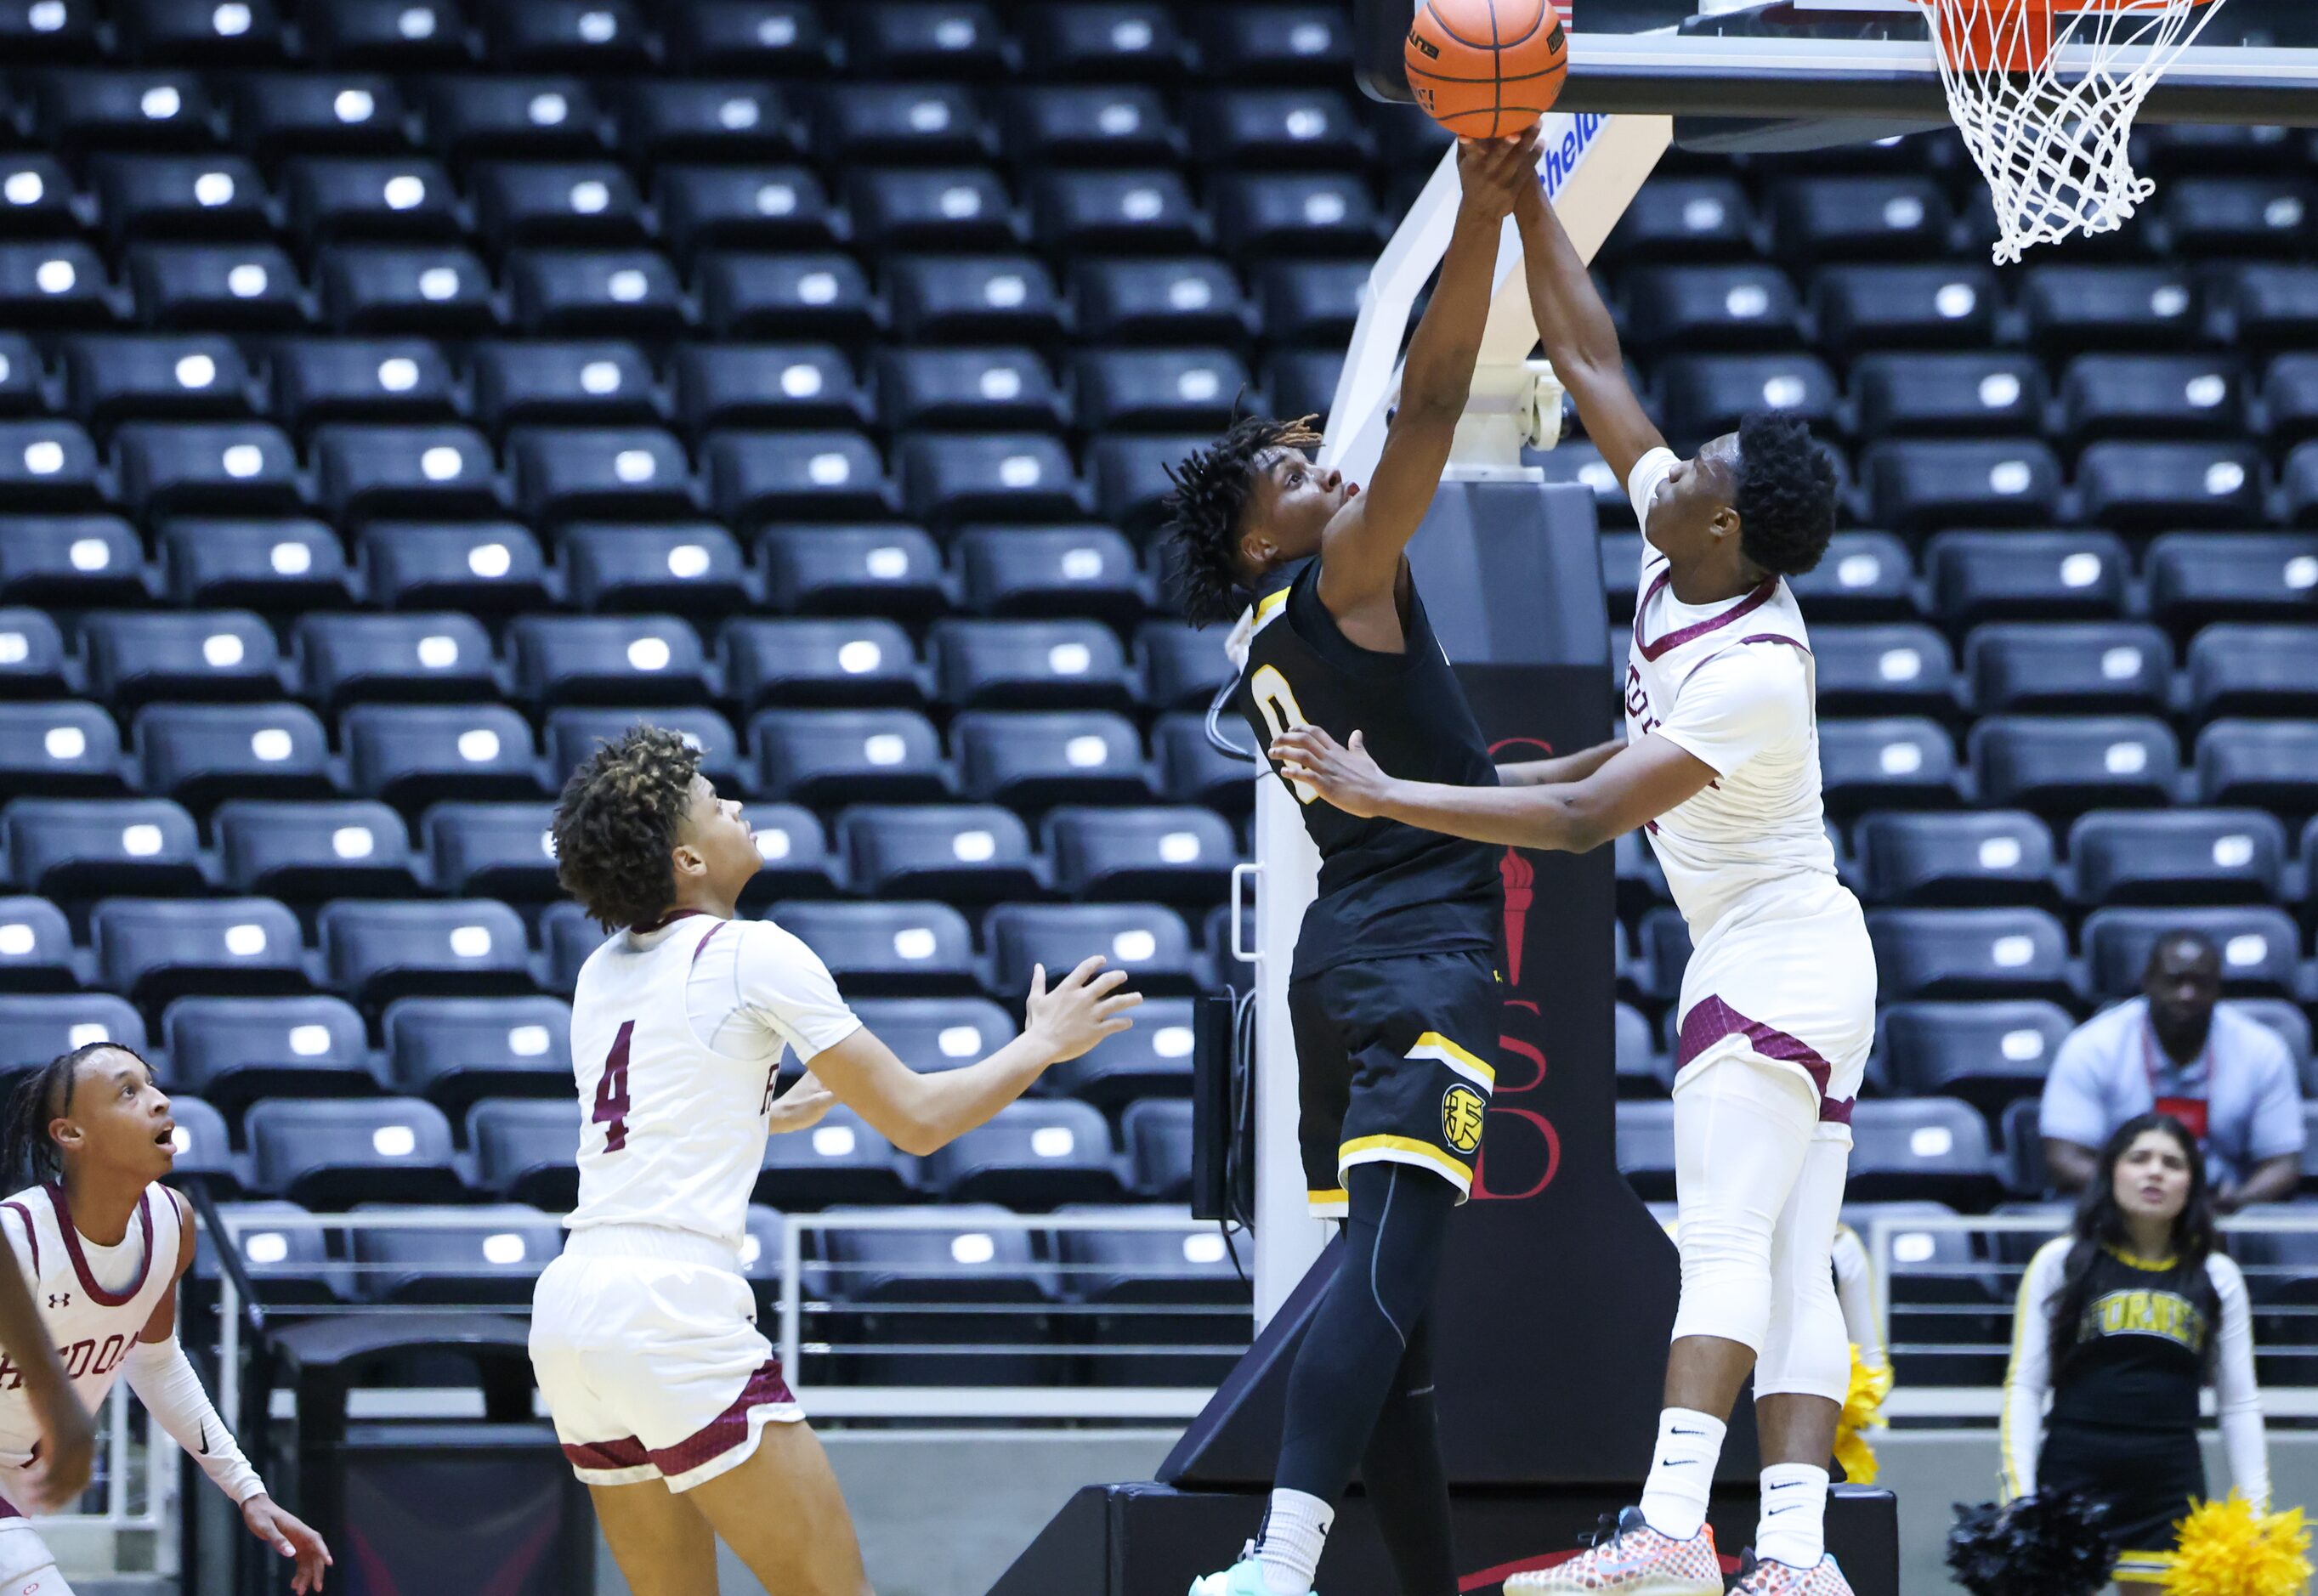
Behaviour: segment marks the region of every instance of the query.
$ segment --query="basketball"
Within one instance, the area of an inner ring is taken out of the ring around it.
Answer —
[[[1567,33],[1550,0],[1424,0],[1417,9],[1405,44],[1407,76],[1418,105],[1453,133],[1465,138],[1488,138],[1522,133],[1555,103],[1564,82],[1567,60]]]

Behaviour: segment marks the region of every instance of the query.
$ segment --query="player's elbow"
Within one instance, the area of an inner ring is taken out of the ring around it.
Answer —
[[[940,1127],[927,1118],[915,1114],[905,1114],[894,1125],[888,1138],[899,1151],[912,1157],[922,1158],[939,1150],[950,1139]]]

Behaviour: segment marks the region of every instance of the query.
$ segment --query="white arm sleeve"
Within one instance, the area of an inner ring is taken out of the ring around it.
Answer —
[[[800,1060],[809,1064],[814,1055],[850,1036],[861,1025],[843,1000],[829,970],[817,955],[796,936],[768,921],[746,923],[737,954],[734,973],[739,1004],[787,1044]]]
[[[2026,1272],[2016,1302],[2012,1348],[2005,1381],[2000,1421],[2002,1493],[2007,1501],[2034,1493],[2052,1365],[2047,1313],[2059,1286],[2070,1243],[2065,1236],[2041,1247]]]
[[[2209,1256],[2208,1271],[2220,1298],[2221,1324],[2215,1368],[2216,1417],[2227,1454],[2233,1485],[2261,1511],[2269,1510],[2270,1487],[2264,1421],[2255,1371],[2250,1304],[2243,1276],[2234,1261],[2218,1253]]]
[[[1781,646],[1734,647],[1706,660],[1681,682],[1673,705],[1652,734],[1666,737],[1725,777],[1759,754],[1790,738],[1808,734],[1812,712],[1810,681],[1798,650]]]
[[[1837,1228],[1832,1256],[1836,1290],[1848,1340],[1857,1347],[1862,1360],[1872,1365],[1885,1361],[1885,1353],[1877,1329],[1873,1307],[1871,1261],[1863,1241],[1849,1225]]]
[[[137,1342],[123,1361],[128,1384],[149,1413],[237,1505],[265,1493],[265,1486],[239,1448],[228,1426],[214,1407],[175,1334],[163,1342]]]

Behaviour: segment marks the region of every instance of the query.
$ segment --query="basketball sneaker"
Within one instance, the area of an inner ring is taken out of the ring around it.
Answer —
[[[1254,1542],[1245,1544],[1240,1560],[1225,1571],[1196,1578],[1190,1587],[1189,1596],[1271,1596],[1260,1563],[1256,1562]],[[1307,1592],[1305,1596],[1315,1596]]]
[[[1740,1569],[1730,1596],[1853,1596],[1852,1590],[1832,1555],[1826,1555],[1812,1567],[1800,1568],[1777,1560],[1758,1558],[1751,1547],[1742,1554]]]
[[[1695,1537],[1677,1541],[1649,1527],[1639,1507],[1628,1507],[1613,1520],[1606,1516],[1590,1547],[1569,1560],[1549,1568],[1516,1574],[1505,1581],[1505,1596],[1560,1596],[1564,1593],[1608,1593],[1612,1596],[1723,1596],[1723,1581],[1711,1527],[1703,1526]]]

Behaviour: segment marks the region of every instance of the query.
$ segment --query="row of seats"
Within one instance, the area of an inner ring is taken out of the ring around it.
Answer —
[[[874,281],[852,255],[804,239],[799,250],[748,220],[759,208],[786,209],[791,185],[729,175],[720,213],[700,219],[688,291],[666,258],[650,252],[514,251],[503,265],[504,295],[476,256],[454,244],[325,244],[316,252],[309,282],[288,256],[271,245],[135,244],[122,252],[119,288],[97,252],[80,241],[0,242],[0,309],[12,322],[40,321],[75,329],[139,327],[156,332],[211,330],[283,334],[317,326],[336,335],[481,337],[508,328],[539,338],[593,336],[681,340],[690,315],[714,341],[816,340],[857,348],[880,334],[915,343],[1060,346],[1065,341],[1246,348],[1260,335],[1268,346],[1340,349],[1355,319],[1367,262],[1287,259],[1252,263],[1246,276],[1208,255],[1110,258],[1079,255],[1058,271],[1036,256],[985,252],[966,256],[886,255]],[[606,396],[584,390],[562,399],[598,411]]]
[[[269,898],[104,898],[87,912],[87,946],[76,946],[65,914],[46,898],[0,897],[0,990],[55,990],[85,987],[123,994],[149,1008],[184,994],[335,991],[373,1006],[403,996],[502,995],[571,991],[580,965],[605,936],[572,901],[555,902],[538,915],[537,954],[524,917],[503,900],[333,900],[315,912],[312,946],[297,913]],[[776,901],[769,914],[814,948],[849,996],[894,996],[983,992],[1011,1003],[1028,990],[1034,966],[1065,972],[1097,953],[1129,973],[1141,991],[1178,996],[1222,986],[1231,958],[1227,905],[1206,918],[1206,952],[1196,946],[1187,918],[1164,903],[999,903],[982,915],[980,946],[968,916],[948,901]]]
[[[122,841],[128,827],[96,820],[74,834],[65,854],[125,863],[193,846],[173,804],[203,806],[229,797],[319,798],[342,794],[415,811],[435,802],[506,802],[553,796],[584,758],[640,721],[678,731],[702,751],[702,769],[728,794],[831,809],[845,804],[971,801],[1031,810],[1074,803],[1197,803],[1244,814],[1254,802],[1248,763],[1215,748],[1199,714],[1163,714],[1154,722],[1151,752],[1135,722],[1116,713],[969,711],[951,721],[948,750],[933,722],[913,709],[765,710],[750,721],[745,744],[718,712],[696,707],[617,710],[555,709],[546,715],[543,759],[526,716],[502,703],[450,705],[357,704],[340,717],[337,756],[321,720],[301,704],[152,704],[132,722],[133,764],[126,766],[113,718],[97,704],[0,704],[0,783],[11,794],[79,796],[121,793],[132,768],[139,785],[172,802],[141,819],[134,847]],[[327,837],[340,824],[327,812],[300,829]]]
[[[193,816],[169,800],[19,800],[0,809],[1,883],[55,899],[214,888],[305,901],[342,895],[490,897],[530,903],[559,897],[549,804],[437,804],[422,815],[418,849],[398,812],[377,802],[282,802],[236,797],[220,803],[210,819],[214,847],[203,850]],[[778,889],[900,898],[935,897],[966,905],[1011,899],[1219,901],[1242,849],[1231,822],[1207,807],[1058,807],[1043,817],[1037,839],[1016,811],[994,805],[918,804],[849,806],[837,815],[833,846],[815,814],[795,805],[749,806],[743,812]]]
[[[784,704],[941,705],[955,709],[1161,708],[1204,704],[1228,669],[1219,633],[1203,639],[1182,626],[1160,623],[1137,632],[1135,659],[1117,631],[1098,620],[942,619],[927,631],[924,663],[910,633],[895,621],[732,618],[719,626],[714,657],[692,623],[673,615],[518,615],[507,626],[504,659],[482,622],[462,613],[381,614],[309,613],[293,628],[288,659],[268,621],[250,611],[175,609],[88,613],[77,626],[78,689],[121,712],[157,700],[245,701],[293,695],[329,710],[364,701],[507,700],[535,705],[729,703],[745,711]],[[1004,583],[1056,596],[1076,552],[1110,564],[1120,583],[1140,579],[1123,546],[1074,533],[1074,544],[980,545],[985,592]],[[0,635],[15,639],[5,677],[19,694],[73,687],[60,629],[40,611],[0,611]],[[619,528],[605,533],[598,569],[652,569],[652,546]],[[663,581],[671,560],[712,559],[707,543],[685,544],[657,562]]]
[[[324,1098],[404,1095],[429,1101],[454,1119],[484,1098],[532,1097],[569,1100],[573,1086],[569,1006],[554,997],[405,998],[388,1003],[379,1019],[376,1047],[362,1013],[340,999],[322,995],[254,998],[184,997],[169,1002],[151,1034],[136,1007],[110,993],[0,995],[0,1074],[34,1067],[69,1049],[104,1040],[132,1047],[148,1059],[166,1090],[195,1097],[238,1126],[244,1109],[265,1097]],[[1152,997],[1137,1009],[1135,1027],[1081,1057],[1051,1067],[1033,1089],[1038,1095],[1070,1097],[1114,1113],[1141,1096],[1181,1097],[1190,1089],[1193,1043],[1191,1000]],[[985,998],[861,999],[852,1006],[858,1018],[914,1071],[934,1073],[967,1065],[998,1050],[1017,1030],[1007,1010]]]
[[[2220,949],[2224,988],[2233,994],[2318,1001],[2318,975],[2304,962],[2304,932],[2285,909],[2245,904],[2216,907],[2104,908],[2085,917],[2078,939],[2081,957],[2072,959],[2070,938],[2059,917],[2032,906],[1871,910],[1865,919],[1876,955],[1878,1000],[1962,998],[2051,999],[2089,1011],[2094,1005],[2137,995],[2151,951],[2161,935],[2188,928],[2206,933]],[[1676,1001],[1692,946],[1681,913],[1667,906],[1645,914],[1631,947],[1622,923],[1618,927],[1619,977],[1625,992],[1661,1005]]]
[[[1837,856],[1846,879],[1869,904],[1903,907],[2035,904],[2043,907],[2305,901],[2309,866],[2318,859],[2318,826],[2305,826],[2290,858],[2287,827],[2267,810],[2183,810],[2170,811],[2097,811],[2080,817],[2059,836],[2042,819],[2024,811],[1987,810],[1959,813],[1883,812],[1868,815],[1853,829],[1851,847]],[[1646,867],[1638,849],[1629,856],[1636,867]],[[1631,873],[1627,859],[1620,859],[1621,881]]]
[[[1187,13],[1151,0],[1001,9],[982,0],[860,0],[835,13],[804,0],[568,0],[548,4],[502,4],[498,0],[302,0],[292,16],[272,0],[118,0],[106,26],[89,0],[37,0],[9,13],[0,37],[17,61],[117,59],[257,67],[285,59],[404,72],[489,67],[495,81],[525,70],[725,72],[821,80],[840,67],[859,76],[919,76],[1164,81],[1194,74],[1204,81],[1346,81],[1352,59],[1349,21],[1339,5],[1275,4],[1195,8]]]
[[[2294,533],[2190,532],[2161,534],[2143,545],[2138,575],[2126,542],[2109,533],[1954,532],[1936,534],[1922,548],[1921,569],[1909,544],[1887,532],[1837,532],[1817,569],[1790,581],[1817,632],[1831,623],[1928,618],[1954,634],[1983,622],[2025,620],[2066,623],[2143,615],[2179,635],[2215,620],[2300,621],[2307,618],[2318,580],[2318,536]],[[1631,531],[1605,533],[1601,544],[1605,598],[1613,619],[1631,622],[1642,539]],[[1580,459],[1576,464],[1586,487],[1608,467]]]
[[[280,338],[244,343],[218,334],[70,334],[57,341],[53,370],[31,338],[0,334],[0,408],[17,414],[67,417],[101,434],[135,420],[274,420],[299,435],[332,422],[474,422],[514,451],[521,430],[542,425],[657,427],[669,421],[695,441],[734,426],[879,426],[891,435],[931,429],[1192,430],[1227,424],[1234,399],[1252,380],[1241,355],[1226,348],[1077,348],[1068,354],[1064,381],[1037,347],[883,348],[861,373],[835,345],[679,344],[665,353],[665,379],[635,343],[481,342],[454,352],[429,339]],[[1289,294],[1317,275],[1343,278],[1340,267],[1284,263],[1273,273]],[[1297,383],[1308,359],[1283,354],[1266,365],[1268,381]]]
[[[458,1202],[488,1196],[567,1212],[576,1200],[580,1109],[575,1100],[483,1099],[466,1109],[463,1152],[448,1115],[424,1098],[390,1097],[357,1098],[272,1098],[247,1107],[241,1119],[246,1152],[234,1152],[219,1111],[195,1098],[173,1098],[180,1175],[202,1177],[223,1189],[278,1197],[316,1210],[344,1210],[359,1202]],[[1188,1100],[1160,1098],[1132,1102],[1123,1112],[1118,1142],[1103,1112],[1088,1103],[1065,1098],[1021,1100],[923,1159],[902,1154],[849,1110],[837,1107],[813,1128],[768,1138],[756,1199],[790,1209],[903,1202],[930,1196],[949,1201],[996,1201],[1016,1208],[1051,1209],[1064,1203],[1185,1199],[1190,1178],[1191,1114]]]
[[[1172,485],[1167,470],[1213,436],[1109,433],[1088,442],[1083,467],[1052,433],[913,434],[899,440],[891,463],[866,434],[844,430],[716,431],[701,444],[698,467],[675,435],[652,427],[523,429],[511,435],[504,468],[491,442],[466,425],[396,426],[336,423],[317,429],[302,452],[282,430],[266,422],[130,423],[115,429],[105,450],[77,423],[58,419],[0,420],[0,490],[17,509],[88,510],[115,504],[138,516],[188,514],[275,516],[311,507],[340,525],[379,518],[489,520],[515,510],[543,523],[587,518],[691,522],[704,512],[739,529],[770,522],[874,522],[901,514],[943,531],[966,523],[1083,523],[1090,515],[1137,534],[1156,525]],[[2318,472],[2318,442],[2307,462]]]

